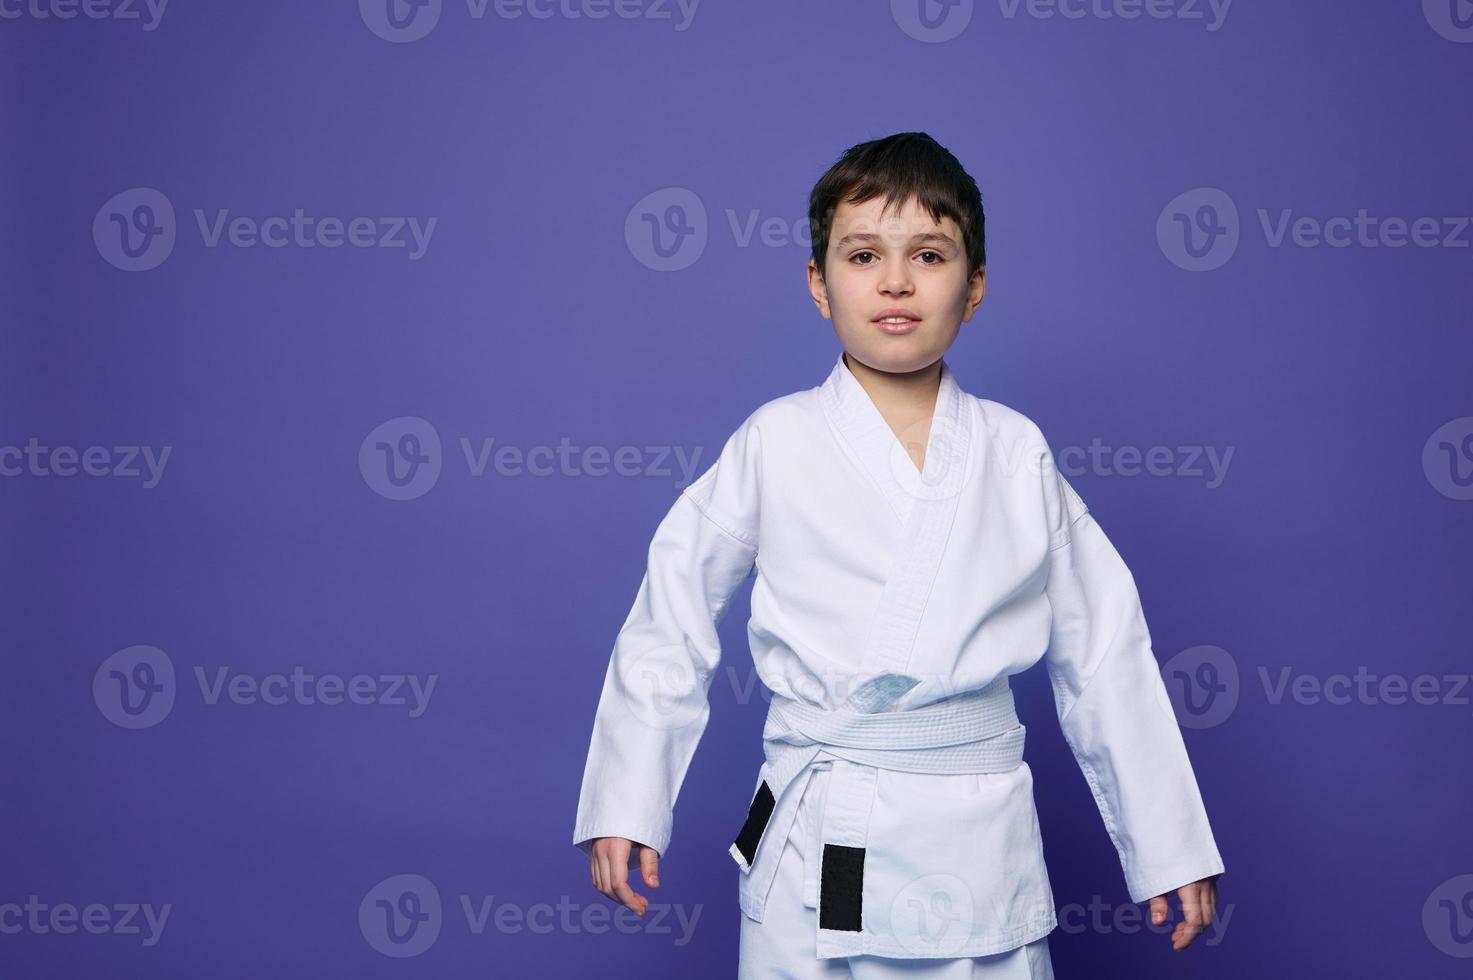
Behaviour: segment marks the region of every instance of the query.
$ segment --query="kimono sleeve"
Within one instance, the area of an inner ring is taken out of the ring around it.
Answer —
[[[1046,592],[1053,613],[1046,661],[1062,732],[1090,788],[1122,865],[1131,902],[1138,903],[1224,871],[1190,761],[1156,660],[1133,575],[1077,493],[1055,466],[1047,449],[1041,467],[1051,534]]]
[[[753,569],[757,553],[761,464],[759,434],[750,417],[727,441],[715,463],[681,492],[654,532],[648,551],[648,566],[631,609],[613,645],[596,713],[575,822],[574,844],[588,854],[596,837],[624,837],[664,854],[671,838],[674,804],[709,715],[708,690],[721,653],[717,630],[735,591]],[[638,849],[631,849],[630,864],[636,865]]]

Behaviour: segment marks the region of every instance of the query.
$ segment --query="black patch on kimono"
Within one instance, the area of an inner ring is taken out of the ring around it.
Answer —
[[[749,866],[753,863],[758,844],[772,815],[775,805],[775,798],[767,782],[763,779],[750,805],[748,816],[735,841],[735,845]]]
[[[865,848],[825,843],[822,857],[819,920],[819,928],[855,932],[861,931],[863,876]]]

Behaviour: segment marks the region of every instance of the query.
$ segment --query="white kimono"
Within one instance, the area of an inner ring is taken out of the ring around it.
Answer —
[[[773,695],[751,804],[730,851],[740,870],[740,908],[758,922],[803,789],[816,768],[829,770],[818,815],[811,888],[817,892],[817,956],[976,957],[1011,950],[1047,934],[1057,925],[1023,741],[1006,678],[1044,659],[1062,728],[1118,853],[1131,902],[1139,902],[1225,870],[1151,646],[1134,580],[1116,550],[1061,473],[1038,427],[1018,411],[961,391],[945,361],[921,472],[841,357],[823,385],[768,401],[730,436],[716,462],[684,489],[653,535],[645,578],[612,652],[592,732],[573,840],[587,854],[595,837],[621,836],[667,853],[673,805],[709,716],[707,692],[721,655],[717,630],[735,590],[756,566],[748,631],[756,672]]]

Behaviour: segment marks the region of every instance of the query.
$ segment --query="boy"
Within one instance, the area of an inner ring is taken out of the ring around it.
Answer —
[[[658,860],[670,841],[673,804],[709,715],[707,690],[721,654],[716,629],[736,588],[756,566],[748,631],[755,667],[772,695],[764,735],[764,757],[746,819],[729,851],[741,869],[741,977],[1051,977],[1046,935],[1057,925],[1019,725],[1007,677],[1045,659],[1061,726],[1117,849],[1132,902],[1150,901],[1153,923],[1163,922],[1172,890],[1185,913],[1171,939],[1179,952],[1212,920],[1223,866],[1158,668],[1131,573],[1055,463],[1040,430],[1017,410],[963,392],[942,356],[985,296],[984,216],[978,187],[953,156],[924,133],[904,133],[852,147],[818,183],[810,197],[810,292],[844,348],[824,384],[762,404],[728,439],[717,461],[682,492],[655,532],[646,575],[612,652],[596,716],[574,831],[599,891],[643,914],[649,902],[627,884],[636,862],[648,887],[658,887]]]

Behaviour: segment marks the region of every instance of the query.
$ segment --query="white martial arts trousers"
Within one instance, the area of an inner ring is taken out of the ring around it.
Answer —
[[[1053,980],[1046,936],[1007,952],[982,957],[901,959],[867,955],[821,959],[816,956],[818,853],[814,848],[818,810],[813,801],[822,797],[832,770],[820,762],[804,788],[791,832],[784,848],[760,924],[742,913],[738,980],[808,980],[846,978],[873,980],[900,977],[928,980],[962,980],[969,977],[985,980]]]

